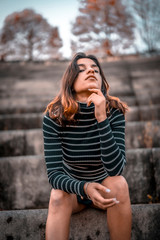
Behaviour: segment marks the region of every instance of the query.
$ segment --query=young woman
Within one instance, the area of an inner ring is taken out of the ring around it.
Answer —
[[[121,175],[123,169],[126,162],[125,157],[125,122],[124,115],[128,107],[117,98],[109,96],[109,87],[101,67],[96,57],[92,55],[86,55],[83,53],[78,53],[73,58],[62,79],[62,85],[59,95],[47,106],[46,113],[43,120],[44,148],[47,170],[49,181],[52,186],[49,205],[48,216],[46,226],[46,240],[67,240],[69,236],[70,219],[72,214],[78,212],[87,207],[93,207],[107,210],[107,222],[111,240],[129,240],[131,236],[131,206],[127,182]]]

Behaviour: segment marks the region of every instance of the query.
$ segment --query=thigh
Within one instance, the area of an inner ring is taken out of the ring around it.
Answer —
[[[65,208],[66,209],[70,211],[72,212],[70,213],[75,213],[80,211],[84,209],[86,206],[83,204],[79,203],[77,199],[77,195],[75,194],[68,193],[62,190],[58,189],[54,189],[52,188],[50,195],[49,207],[49,211],[55,211],[57,209],[59,212],[61,208],[63,212]]]
[[[81,211],[87,207],[87,205],[83,204],[78,202],[77,197],[77,195],[75,194],[71,194],[72,204],[72,212],[73,214]]]

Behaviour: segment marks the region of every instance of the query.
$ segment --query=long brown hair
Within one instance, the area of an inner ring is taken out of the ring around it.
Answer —
[[[78,59],[84,58],[88,58],[94,61],[99,68],[101,77],[102,79],[102,85],[101,90],[104,95],[106,98],[106,110],[109,114],[111,107],[116,108],[120,110],[124,113],[128,110],[128,106],[123,102],[121,102],[119,98],[115,97],[109,95],[109,85],[105,77],[99,62],[97,58],[93,55],[87,55],[84,53],[77,53],[73,58],[65,72],[62,78],[62,85],[59,93],[48,105],[44,113],[49,112],[49,116],[53,119],[56,119],[61,125],[65,125],[67,121],[68,122],[70,123],[75,121],[74,117],[75,115],[78,111],[78,104],[76,100],[75,99],[73,86],[76,79],[78,75],[80,70],[78,65],[77,63]]]

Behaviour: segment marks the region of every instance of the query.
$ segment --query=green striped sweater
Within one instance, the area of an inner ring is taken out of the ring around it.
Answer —
[[[125,121],[123,113],[117,109],[113,108],[112,107],[110,116],[103,121],[99,123],[97,121],[94,114],[94,105],[93,103],[88,107],[86,103],[79,103],[79,112],[74,116],[78,121],[74,124],[63,127],[59,125],[56,121],[50,118],[48,113],[44,116],[43,123],[44,149],[48,178],[50,183],[54,189],[60,189],[69,193],[73,193],[80,196],[85,197],[84,186],[85,182],[89,181],[100,182],[109,176],[120,175],[126,162],[125,157]]]

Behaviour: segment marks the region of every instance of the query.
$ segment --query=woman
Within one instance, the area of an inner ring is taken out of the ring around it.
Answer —
[[[128,186],[125,179],[121,175],[124,166],[126,162],[125,157],[125,122],[124,115],[128,107],[117,98],[109,96],[109,86],[96,56],[79,53],[74,56],[63,77],[62,82],[62,86],[59,94],[47,107],[43,122],[44,144],[45,157],[49,181],[53,187],[51,192],[49,206],[48,216],[46,226],[46,240],[67,240],[69,236],[70,219],[72,214],[78,212],[87,207],[93,207],[107,210],[107,222],[111,240],[126,240],[130,239],[131,231],[131,207]]]

